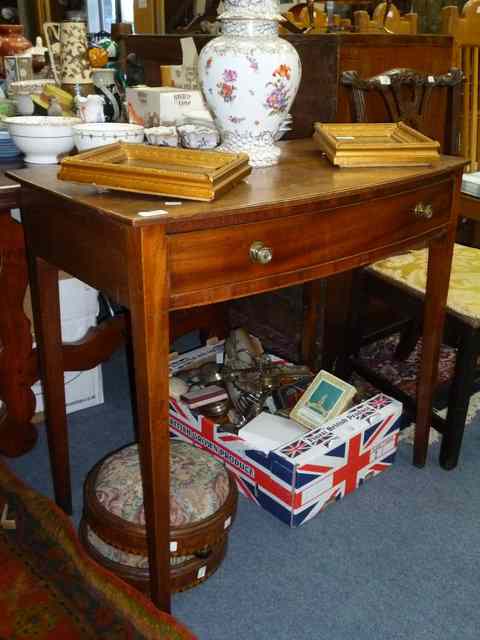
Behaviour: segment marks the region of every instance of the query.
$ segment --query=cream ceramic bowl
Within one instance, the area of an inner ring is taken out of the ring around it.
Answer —
[[[69,117],[27,116],[6,117],[3,122],[8,126],[9,132],[17,148],[25,154],[24,161],[28,163],[41,164],[55,164],[59,162],[62,156],[71,151],[74,147],[73,126],[81,121],[77,118]]]
[[[73,128],[75,146],[79,152],[121,141],[129,143],[142,143],[144,140],[144,127],[135,124],[121,123],[84,123],[80,124],[76,124]]]

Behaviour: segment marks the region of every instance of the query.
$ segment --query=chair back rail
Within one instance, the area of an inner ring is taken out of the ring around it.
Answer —
[[[455,64],[463,71],[465,78],[461,130],[461,154],[470,161],[465,171],[473,172],[478,170],[480,158],[479,139],[479,58],[480,36],[480,0],[471,0],[464,5],[460,15],[457,5],[445,7],[441,10],[441,27],[442,33],[453,36],[455,41],[454,54]]]
[[[362,33],[383,33],[413,35],[417,33],[418,27],[418,15],[415,13],[408,13],[402,16],[396,6],[390,2],[382,2],[377,5],[372,14],[371,20],[367,11],[363,10],[358,10],[354,12],[354,23],[355,31]]]
[[[428,125],[435,111],[435,100],[448,100],[445,115],[446,122],[451,124],[445,127],[445,139],[440,141],[444,153],[455,155],[459,153],[459,118],[461,106],[461,92],[464,74],[458,69],[451,69],[448,73],[435,75],[410,69],[393,69],[363,80],[356,71],[344,71],[341,76],[341,83],[349,92],[352,119],[356,122],[368,122],[368,96],[374,94],[382,98],[386,107],[389,121],[394,122],[402,121],[423,133],[428,134]]]

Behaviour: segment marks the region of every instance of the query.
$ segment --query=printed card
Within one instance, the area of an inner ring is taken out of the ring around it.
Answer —
[[[321,370],[307,388],[290,413],[290,418],[311,429],[315,428],[337,416],[348,408],[356,393],[356,388],[327,371]]]

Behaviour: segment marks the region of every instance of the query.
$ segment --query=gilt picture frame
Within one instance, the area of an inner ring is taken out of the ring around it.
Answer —
[[[428,137],[402,122],[392,123],[323,123],[315,122],[313,140],[319,148],[334,165],[345,168],[352,167],[382,167],[425,166],[434,164],[440,160],[439,152],[440,146],[439,142]]]

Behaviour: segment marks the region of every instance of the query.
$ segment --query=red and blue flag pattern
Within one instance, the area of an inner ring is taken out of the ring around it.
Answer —
[[[305,523],[331,503],[340,499],[356,489],[368,479],[377,475],[386,469],[393,463],[398,444],[399,425],[402,412],[402,404],[384,394],[378,394],[323,425],[290,442],[268,453],[255,450],[237,434],[227,432],[207,418],[191,412],[186,405],[173,399],[170,402],[170,428],[173,437],[179,437],[209,452],[224,463],[234,474],[240,492],[290,526],[297,527]]]

